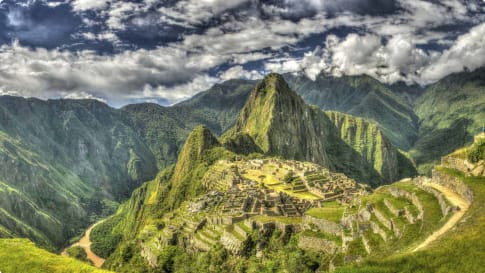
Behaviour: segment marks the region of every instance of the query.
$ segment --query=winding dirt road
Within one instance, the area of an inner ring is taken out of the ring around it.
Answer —
[[[448,221],[439,229],[432,234],[423,242],[415,248],[412,252],[415,252],[427,246],[456,225],[463,216],[468,209],[469,205],[467,201],[462,197],[449,189],[438,184],[431,182],[427,182],[423,185],[431,187],[441,192],[452,205],[460,208],[460,210],[454,212]]]
[[[87,229],[84,235],[79,241],[64,249],[61,255],[66,256],[68,256],[67,252],[67,248],[68,249],[72,247],[78,246],[82,247],[85,251],[87,255],[87,259],[93,262],[94,266],[98,268],[102,266],[105,261],[106,260],[98,256],[93,252],[92,251],[90,247],[91,246],[90,235],[92,229],[99,224],[105,221],[107,219],[104,219],[94,224]]]

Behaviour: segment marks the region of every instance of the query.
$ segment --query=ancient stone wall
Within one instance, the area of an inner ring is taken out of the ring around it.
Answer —
[[[384,203],[385,205],[392,214],[396,216],[401,216],[403,213],[403,211],[398,209],[395,207],[394,206],[388,199],[384,199]]]
[[[224,232],[220,239],[221,244],[228,250],[234,254],[239,255],[243,249],[244,243],[244,242],[235,237],[232,233],[225,231]]]
[[[306,214],[303,218],[303,224],[309,225],[310,224],[314,224],[320,230],[326,233],[337,235],[340,235],[342,231],[342,226],[338,224],[324,219],[320,219],[307,215]]]
[[[466,160],[449,156],[445,157],[442,157],[441,161],[441,165],[444,167],[461,171],[465,173],[469,171],[470,171],[469,167]]]
[[[440,206],[443,217],[447,215],[452,209],[445,197],[442,193],[435,189],[424,185],[420,183],[416,183],[417,186],[424,191],[425,191],[431,194],[437,199]]]
[[[455,177],[442,172],[436,169],[433,169],[432,174],[432,178],[433,182],[434,182],[450,189],[461,196],[470,204],[473,202],[473,192],[459,179]]]
[[[328,240],[321,238],[308,236],[300,235],[298,242],[298,247],[309,250],[322,251],[331,254],[335,253],[338,249],[338,245],[334,241]]]
[[[387,236],[386,232],[382,229],[380,228],[378,224],[372,221],[370,221],[370,225],[373,232],[373,233],[378,234],[379,234],[384,241],[387,241]]]
[[[414,192],[412,193],[409,192],[405,190],[395,187],[389,187],[388,189],[391,195],[395,197],[402,197],[408,199],[418,210],[418,214],[416,218],[421,220],[423,219],[424,211],[423,207],[420,201]]]

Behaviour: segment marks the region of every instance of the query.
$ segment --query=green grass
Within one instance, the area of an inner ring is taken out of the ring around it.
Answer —
[[[459,222],[456,227],[434,242],[427,248],[421,251],[414,253],[401,254],[379,259],[370,259],[360,264],[337,269],[336,272],[343,273],[366,272],[424,272],[448,272],[452,273],[457,272],[484,272],[483,261],[485,261],[485,238],[482,233],[485,228],[485,177],[466,177],[460,172],[453,170],[447,170],[447,173],[461,178],[473,190],[475,199],[471,206],[464,216],[463,221]]]
[[[92,243],[91,247],[92,251],[102,258],[106,258],[114,251],[116,247],[119,243],[121,239],[121,235],[113,232],[113,228],[120,222],[120,216],[116,215],[102,223],[99,224],[92,229],[90,236]]]
[[[7,273],[67,273],[94,273],[111,272],[109,271],[101,270],[71,258],[65,257],[51,253],[37,247],[32,243],[26,239],[0,239],[0,271]]]
[[[305,213],[306,214],[313,217],[321,219],[325,219],[334,222],[339,223],[342,217],[344,209],[343,207],[325,207],[321,208],[312,208]]]
[[[259,215],[261,216],[256,216],[251,219],[255,219],[253,220],[257,221],[264,223],[273,222],[278,222],[286,224],[297,224],[301,223],[302,219],[301,217],[295,217],[275,216],[265,216]]]
[[[78,246],[73,246],[75,247],[72,247],[67,250],[67,254],[71,257],[84,262],[89,262],[88,258],[87,260],[87,255],[85,251],[82,247]]]

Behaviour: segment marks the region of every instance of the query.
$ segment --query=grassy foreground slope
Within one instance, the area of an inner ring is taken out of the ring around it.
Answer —
[[[69,258],[53,254],[37,247],[31,242],[26,239],[0,239],[0,271],[11,273],[25,273],[29,272],[42,273],[63,273],[67,272],[74,273],[108,273],[111,271],[101,270],[71,258]]]
[[[392,256],[387,258],[371,259],[365,261],[360,264],[337,269],[336,272],[343,273],[366,272],[380,273],[389,272],[477,272],[483,272],[484,268],[485,252],[485,237],[481,234],[485,227],[485,177],[481,176],[477,177],[470,176],[466,176],[461,172],[453,169],[439,168],[437,170],[448,175],[461,179],[474,193],[474,201],[462,219],[453,229],[446,233],[424,250],[411,253]]]

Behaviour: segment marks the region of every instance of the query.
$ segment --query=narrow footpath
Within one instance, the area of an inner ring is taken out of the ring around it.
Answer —
[[[415,248],[412,252],[415,252],[419,250],[424,248],[437,239],[456,225],[460,220],[466,212],[468,210],[469,206],[467,202],[464,198],[452,191],[448,188],[438,184],[432,182],[428,182],[423,185],[431,187],[441,192],[452,205],[461,208],[457,211],[455,211],[448,221],[439,229],[432,234],[423,242]]]

